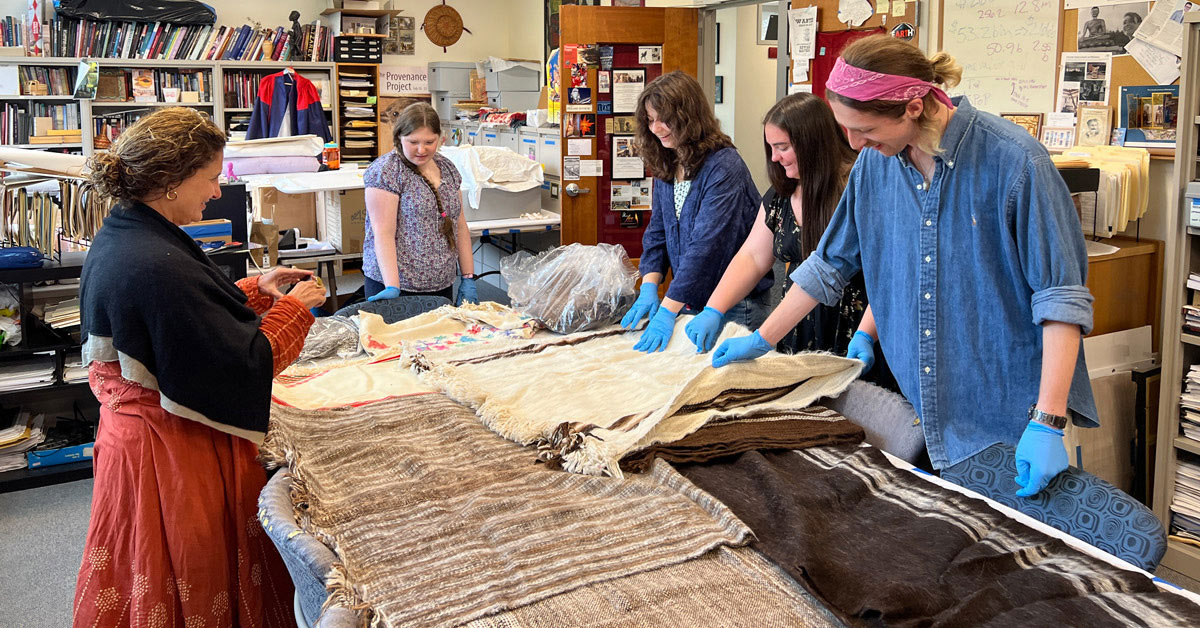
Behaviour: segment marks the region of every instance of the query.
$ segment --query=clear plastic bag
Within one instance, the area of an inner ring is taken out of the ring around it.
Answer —
[[[359,330],[356,319],[342,316],[317,317],[308,333],[303,349],[297,359],[296,363],[306,363],[316,360],[335,358],[342,359],[352,358],[364,353],[360,343]]]
[[[547,251],[534,256],[522,251],[501,260],[501,275],[507,283],[512,306],[537,320],[553,331],[565,334],[601,327],[618,321],[635,299],[638,274],[622,246],[607,244],[590,246],[575,243]]]

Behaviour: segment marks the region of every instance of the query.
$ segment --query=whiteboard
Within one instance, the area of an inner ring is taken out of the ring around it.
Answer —
[[[942,0],[942,49],[955,57],[964,70],[961,84],[948,92],[953,95],[967,95],[974,107],[994,113],[1044,112],[1053,111],[1060,14],[1058,0]]]

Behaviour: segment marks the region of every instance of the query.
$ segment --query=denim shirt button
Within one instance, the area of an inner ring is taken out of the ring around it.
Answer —
[[[927,293],[924,294],[924,298],[927,300],[931,298],[931,294],[927,292]],[[928,262],[928,257],[927,260]]]
[[[932,226],[932,221],[927,219],[925,222],[925,225],[928,226]],[[927,256],[927,260],[928,262],[928,258]]]
[[[927,256],[929,255],[925,256],[924,261],[927,263],[931,262],[931,256]]]
[[[927,337],[931,335],[931,331],[930,329],[926,329],[925,332],[924,332]]]
[[[927,367],[924,367],[924,372],[928,374],[929,373],[931,372],[931,368],[929,366],[925,366]]]
[[[923,190],[924,187],[923,184],[917,184],[916,187],[917,190]]]

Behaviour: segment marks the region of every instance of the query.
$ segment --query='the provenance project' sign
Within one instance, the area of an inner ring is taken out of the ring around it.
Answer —
[[[381,85],[380,96],[400,96],[418,94],[428,94],[428,68],[421,66],[395,66],[381,65],[379,72]]]

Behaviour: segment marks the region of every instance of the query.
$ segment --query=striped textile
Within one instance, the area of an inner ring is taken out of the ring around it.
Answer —
[[[470,622],[463,628],[661,628],[666,626],[744,628],[830,628],[841,625],[788,576],[756,552],[747,548],[721,547],[694,560],[622,578],[589,585],[523,607]]]
[[[1120,569],[1008,517],[979,500],[927,481],[889,463],[880,451],[870,446],[814,447],[796,452],[748,452],[738,457],[677,467],[683,474],[728,506],[754,530],[753,547],[786,570],[851,626],[1087,626],[1200,626],[1200,607],[1184,596],[1162,591],[1143,573]]]
[[[820,446],[861,443],[864,438],[864,430],[833,410],[815,405],[802,410],[779,412],[765,412],[736,417],[712,420],[695,432],[671,443],[660,443],[628,454],[619,461],[622,471],[640,473],[650,468],[654,459],[659,458],[671,463],[697,463],[760,449],[798,449]]]
[[[823,353],[788,355],[772,353],[759,359],[713,370],[710,355],[698,354],[684,333],[686,320],[675,325],[675,335],[664,353],[646,354],[632,349],[637,333],[614,327],[556,337],[491,342],[482,346],[462,345],[438,352],[405,351],[400,363],[410,365],[423,381],[476,410],[486,426],[509,440],[539,447],[539,457],[578,474],[622,476],[618,461],[627,454],[656,444],[677,441],[712,420],[769,411],[801,410],[820,397],[837,395],[860,374],[861,362]],[[738,325],[727,324],[719,340],[748,333]]]
[[[623,480],[562,473],[532,463],[523,448],[489,433],[469,410],[439,394],[424,394],[323,411],[306,411],[275,404],[265,452],[276,463],[287,461],[294,475],[293,492],[299,524],[335,550],[345,569],[331,577],[334,597],[344,606],[368,606],[380,626],[451,626],[541,600],[585,585],[680,563],[723,545],[742,545],[750,532],[729,510],[660,461],[650,473]]]

